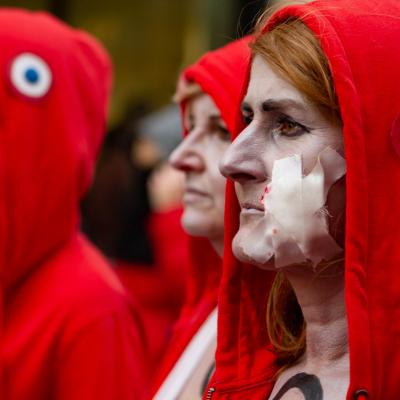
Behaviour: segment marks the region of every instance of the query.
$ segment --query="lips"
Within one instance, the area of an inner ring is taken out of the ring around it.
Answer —
[[[249,212],[253,212],[264,213],[264,207],[259,203],[245,202],[241,204],[242,211]]]
[[[196,188],[188,187],[190,188],[186,188],[184,192],[186,194],[191,194],[201,196],[208,196],[208,193],[202,190]]]
[[[206,201],[209,201],[210,197],[210,195],[206,192],[196,188],[190,187],[185,189],[183,196],[183,201],[185,205],[193,204],[202,203]]]

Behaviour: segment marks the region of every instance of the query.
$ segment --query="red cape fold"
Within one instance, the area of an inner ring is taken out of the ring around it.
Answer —
[[[294,17],[299,18],[315,33],[329,62],[341,110],[347,167],[346,242],[345,277],[346,305],[349,328],[350,382],[347,399],[398,399],[400,365],[399,335],[400,329],[400,281],[398,270],[400,263],[400,192],[397,187],[400,180],[400,159],[396,152],[400,131],[396,122],[400,109],[400,82],[398,78],[400,67],[400,54],[397,47],[400,36],[400,3],[394,0],[337,0],[333,1],[317,1],[307,4],[287,7],[275,14],[266,27],[265,32],[279,21]],[[224,268],[219,305],[219,324],[216,372],[210,399],[233,400],[247,398],[259,400],[268,398],[273,386],[274,358],[269,349],[265,328],[265,306],[268,288],[274,274],[249,266],[243,266],[235,261],[229,246],[238,226],[238,206],[231,183],[227,194]]]
[[[154,263],[150,265],[142,265],[124,261],[116,260],[114,264],[115,271],[121,281],[135,301],[143,326],[147,344],[146,367],[151,377],[159,366],[160,360],[169,349],[167,345],[172,335],[172,329],[180,314],[185,296],[185,287],[189,261],[188,236],[183,230],[180,221],[183,209],[175,209],[151,214],[147,225],[149,236],[154,254]]]
[[[102,46],[86,33],[71,28],[47,14],[13,9],[0,9],[0,41],[2,50],[0,56],[0,178],[1,182],[0,223],[0,261],[2,309],[2,377],[1,398],[15,400],[58,399],[141,399],[144,384],[140,367],[142,347],[141,336],[135,325],[135,316],[121,284],[97,250],[79,232],[79,201],[91,183],[95,160],[103,137],[111,79],[111,64]],[[24,61],[16,68],[16,59]],[[38,64],[32,62],[33,55]]]
[[[222,268],[222,260],[216,253],[208,240],[199,238],[189,237],[190,267],[189,276],[187,284],[187,297],[180,317],[174,329],[174,333],[154,386],[154,394],[165,379],[195,334],[217,305],[217,300]],[[200,60],[183,71],[181,78],[189,82],[197,83],[203,91],[212,97],[231,133],[236,125],[237,127],[241,95],[250,55],[250,50],[248,46],[250,38],[246,37],[229,44],[217,50],[206,53]],[[182,116],[185,111],[186,103],[184,100],[181,104]]]

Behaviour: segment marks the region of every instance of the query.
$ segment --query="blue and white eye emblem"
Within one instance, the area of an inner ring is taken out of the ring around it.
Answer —
[[[42,98],[49,90],[52,83],[52,74],[50,69],[46,62],[41,58],[31,53],[22,53],[13,60],[11,67],[11,82],[19,92],[26,96],[34,98]]]

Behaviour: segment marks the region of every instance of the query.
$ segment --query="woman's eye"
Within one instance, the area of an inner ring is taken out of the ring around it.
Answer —
[[[253,115],[251,114],[242,114],[243,121],[246,126],[247,126],[251,123],[253,119]]]
[[[228,129],[222,126],[219,126],[217,131],[218,135],[219,138],[223,141],[229,142],[231,141],[231,137],[230,133]]]
[[[308,128],[301,124],[289,118],[286,117],[278,119],[276,126],[273,131],[273,133],[286,137],[291,138],[297,137],[310,132]]]
[[[195,128],[195,121],[194,116],[190,113],[187,117],[187,118],[185,122],[185,127],[189,133],[190,132]]]

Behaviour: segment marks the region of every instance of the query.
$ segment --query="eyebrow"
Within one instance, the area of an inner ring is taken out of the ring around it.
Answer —
[[[300,111],[306,111],[306,107],[304,103],[288,98],[282,99],[277,100],[273,99],[269,99],[262,102],[260,107],[261,111],[267,112],[280,111],[290,108],[296,109]],[[241,105],[242,111],[247,112],[252,112],[252,108],[249,103],[244,101]]]
[[[219,113],[215,114],[213,114],[209,115],[209,119],[217,120],[218,119],[222,119],[221,114]],[[194,118],[194,116],[192,112],[191,112],[187,114],[189,115],[188,116],[192,118]]]
[[[222,122],[225,126],[225,122],[222,117],[221,114],[213,114],[209,116],[209,121],[213,121],[211,122],[216,123]],[[189,122],[193,123],[195,119],[193,114],[191,113],[189,113],[188,116]]]
[[[216,122],[221,121],[219,120],[223,120],[220,114],[214,114],[209,116],[209,120]]]

